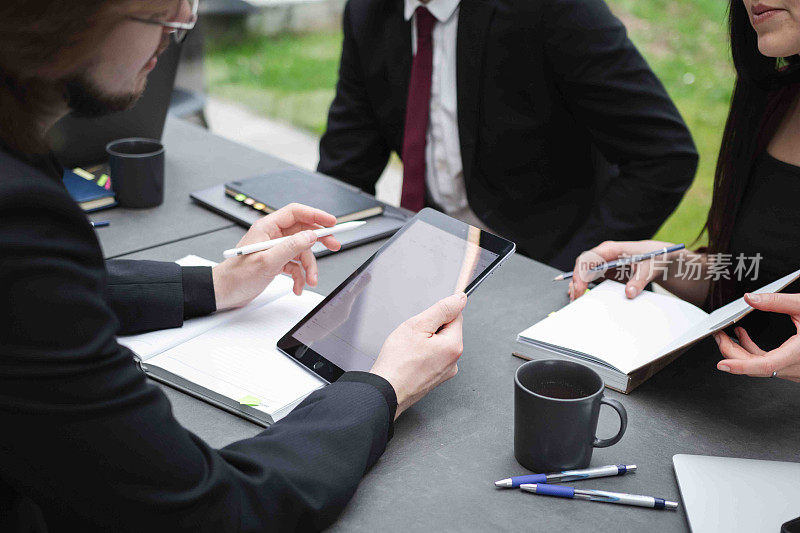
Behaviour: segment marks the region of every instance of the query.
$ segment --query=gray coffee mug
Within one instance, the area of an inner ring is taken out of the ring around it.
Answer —
[[[106,150],[109,156],[110,177],[117,202],[124,207],[140,208],[155,207],[164,202],[164,147],[159,141],[145,138],[128,138],[113,141],[106,146]]]
[[[578,363],[559,360],[529,361],[518,368],[515,377],[515,411],[514,444],[515,457],[522,466],[532,471],[541,473],[589,467],[594,447],[610,447],[621,439],[627,427],[627,414],[623,406],[617,401],[603,396],[604,384],[599,375],[591,369]],[[597,439],[596,432],[601,404],[608,405],[617,411],[620,418],[620,429],[614,437],[607,439]]]

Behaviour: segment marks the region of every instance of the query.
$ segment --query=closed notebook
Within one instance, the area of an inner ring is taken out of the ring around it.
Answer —
[[[284,417],[310,393],[325,385],[323,381],[300,366],[277,349],[276,342],[322,300],[322,296],[307,290],[299,297],[292,293],[293,280],[289,277],[281,275],[274,279],[263,293],[245,307],[187,320],[182,327],[120,337],[119,342],[134,351],[142,369],[152,378],[260,425],[267,426]],[[214,263],[195,256],[188,256],[177,262],[185,266],[213,265]]]
[[[577,360],[591,367],[598,372],[610,388],[628,393],[677,357],[685,348],[710,335],[729,326],[753,310],[742,297],[710,313],[673,296],[644,291],[634,299],[628,299],[624,292],[625,285],[612,280],[606,280],[583,296],[520,333],[517,340],[521,345],[538,348],[544,351],[527,351],[515,354],[526,359],[560,358]],[[753,292],[760,293],[778,292],[800,276],[800,269]]]
[[[71,197],[77,202],[84,212],[90,212],[115,206],[116,204],[114,193],[99,185],[95,182],[80,176],[69,170],[65,170],[63,174],[63,182]]]
[[[246,179],[229,182],[224,185],[226,195],[250,206],[251,208],[269,213],[277,210],[291,203],[305,204],[327,212],[336,216],[339,223],[380,215],[383,211],[383,205],[374,198],[332,178],[298,170],[293,169],[273,172]]]

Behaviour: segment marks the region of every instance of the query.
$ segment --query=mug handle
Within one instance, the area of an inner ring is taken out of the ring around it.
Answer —
[[[602,448],[611,446],[615,444],[621,439],[625,432],[627,427],[627,413],[623,405],[619,401],[609,398],[602,397],[600,400],[601,404],[606,404],[613,408],[618,414],[620,418],[620,427],[618,433],[613,437],[606,439],[601,439],[595,438],[593,445],[595,447]]]

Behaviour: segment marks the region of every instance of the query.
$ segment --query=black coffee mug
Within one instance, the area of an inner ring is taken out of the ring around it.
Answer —
[[[627,426],[627,414],[623,406],[617,401],[603,396],[604,384],[599,375],[588,367],[574,362],[558,360],[529,361],[518,368],[515,377],[515,412],[514,443],[515,457],[522,466],[532,471],[541,473],[584,468],[588,468],[594,447],[607,447],[616,443],[622,438]],[[620,418],[620,429],[614,437],[607,439],[597,439],[596,432],[601,404],[606,404],[616,410]]]
[[[155,207],[164,202],[164,147],[159,141],[141,138],[129,138],[114,141],[105,146],[109,157],[110,175],[115,196],[119,205],[125,207],[140,208]]]

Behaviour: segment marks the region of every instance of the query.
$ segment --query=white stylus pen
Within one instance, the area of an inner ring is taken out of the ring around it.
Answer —
[[[267,250],[282,243],[292,236],[287,236],[257,243],[233,249],[225,250],[223,253],[224,258],[227,258],[249,254]],[[352,221],[333,226],[333,227],[318,229],[314,231],[318,238],[353,230],[362,226],[367,223],[364,221]]]

